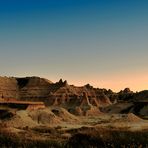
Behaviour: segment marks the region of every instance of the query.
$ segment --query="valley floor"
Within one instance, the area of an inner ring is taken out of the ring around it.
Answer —
[[[1,120],[0,123],[1,128],[0,129],[0,147],[60,147],[67,147],[71,148],[80,147],[90,148],[95,147],[107,147],[105,148],[112,147],[128,147],[137,148],[148,147],[148,121],[140,118],[131,113],[129,114],[101,114],[97,116],[74,116],[64,111],[66,110],[60,110],[61,114],[54,116],[48,109],[43,110],[45,115],[42,115],[42,112],[37,112],[27,113],[27,111],[18,111],[17,115],[8,120]],[[36,114],[40,114],[40,121]],[[46,118],[50,116],[50,123]],[[32,122],[30,118],[34,120]],[[32,124],[34,126],[28,126]],[[28,125],[27,121],[30,122]],[[47,120],[45,123],[45,119]]]

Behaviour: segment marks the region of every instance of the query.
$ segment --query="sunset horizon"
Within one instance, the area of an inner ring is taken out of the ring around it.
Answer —
[[[25,0],[20,1],[18,0],[8,0],[0,2],[0,53],[0,76],[17,76],[21,77],[30,76],[38,76],[43,77],[55,82],[61,78],[67,80],[71,84],[80,86],[89,83],[95,87],[111,89],[114,91],[119,91],[127,87],[134,91],[144,90],[148,89],[148,62],[147,58],[148,52],[148,44],[147,40],[148,36],[148,31],[147,27],[148,23],[148,1],[130,0],[96,0],[92,1],[88,0],[82,0],[78,1],[72,0],[47,0],[43,1]]]
[[[140,76],[139,75],[136,77],[132,77],[132,80],[129,81],[128,79],[131,79],[129,76],[127,80],[127,77],[121,78],[123,79],[117,78],[113,79],[109,78],[107,80],[99,79],[100,78],[96,79],[99,81],[89,79],[81,80],[79,78],[74,80],[69,78],[64,77],[60,77],[54,78],[56,77],[51,78],[50,76],[38,75],[18,75],[14,76],[10,75],[2,75],[2,77],[16,77],[20,78],[31,77],[38,77],[47,79],[54,83],[58,82],[61,78],[64,82],[66,80],[70,86],[71,85],[72,85],[80,87],[85,85],[88,84],[89,84],[95,88],[106,89],[110,89],[115,92],[120,92],[120,91],[125,89],[126,88],[130,88],[131,91],[135,92],[139,92],[145,90],[147,90],[147,85],[145,84],[146,85],[141,84],[142,81],[146,81],[147,79],[147,77],[142,76],[142,78],[138,81],[134,81],[134,79],[138,79],[136,78]],[[137,85],[138,83],[138,87]],[[109,79],[111,80],[108,80]]]

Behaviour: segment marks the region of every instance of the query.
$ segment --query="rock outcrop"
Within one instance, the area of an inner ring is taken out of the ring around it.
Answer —
[[[18,91],[18,99],[23,100],[25,100],[30,101],[28,100],[35,101],[44,101],[44,99],[48,98],[50,88],[50,84],[52,84],[52,82],[46,79],[41,78],[37,77],[28,77],[24,78],[16,78],[16,79],[18,83],[19,90]]]
[[[4,77],[0,77],[0,90],[1,98],[5,99],[9,98],[26,101],[42,101],[44,102],[46,106],[59,106],[64,108],[68,110],[69,112],[77,114],[86,115],[89,110],[94,112],[94,109],[97,108],[97,112],[99,112],[99,107],[102,106],[106,106],[111,104],[111,103],[107,95],[108,91],[104,89],[98,89],[94,88],[89,84],[86,85],[81,87],[77,87],[69,84],[61,79],[58,82],[54,83],[46,79],[38,77],[12,78]]]
[[[147,115],[147,111],[148,101],[147,102],[148,96],[148,92],[147,90],[140,92],[136,93],[132,92],[129,88],[126,88],[118,93],[116,93],[109,89],[109,90],[105,89],[95,88],[89,84],[87,84],[81,87],[78,87],[73,85],[69,85],[67,81],[63,81],[61,78],[58,82],[54,83],[46,79],[38,77],[27,77],[23,78],[7,77],[0,77],[0,98],[3,99],[15,99],[23,101],[40,101],[44,102],[46,106],[52,106],[65,108],[68,111],[74,114],[81,115],[98,114],[101,112],[100,111],[126,113],[132,112],[136,114],[143,115]],[[127,102],[131,103],[128,105],[123,108],[122,105],[124,105],[123,102]]]
[[[16,79],[12,77],[13,78],[5,77],[0,77],[0,98],[18,98],[18,89],[17,80]]]

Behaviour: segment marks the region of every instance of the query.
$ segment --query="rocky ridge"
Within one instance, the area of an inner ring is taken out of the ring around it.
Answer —
[[[63,81],[61,78],[58,82],[54,83],[46,79],[38,77],[27,77],[23,78],[7,77],[0,77],[0,97],[4,99],[13,99],[31,101],[42,101],[44,102],[46,106],[56,106],[64,108],[68,111],[74,114],[79,115],[97,115],[101,113],[101,112],[124,113],[132,112],[136,114],[147,114],[147,104],[141,104],[140,106],[135,103],[135,101],[147,100],[148,92],[147,90],[141,92],[135,93],[128,88],[126,88],[120,92],[116,93],[109,89],[109,90],[105,89],[95,88],[89,84],[79,87],[73,85],[69,85],[67,81]],[[126,103],[125,102],[128,104],[126,108],[126,106],[122,107],[122,103]]]

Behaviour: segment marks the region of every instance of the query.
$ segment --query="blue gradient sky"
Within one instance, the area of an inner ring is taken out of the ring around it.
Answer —
[[[129,87],[134,90],[148,89],[148,0],[12,0],[1,0],[0,3],[0,75],[13,76],[39,76],[48,78],[54,82],[59,80],[60,78],[67,79],[70,84],[82,85],[89,83],[97,87],[103,87],[110,88],[117,91],[125,87]]]

